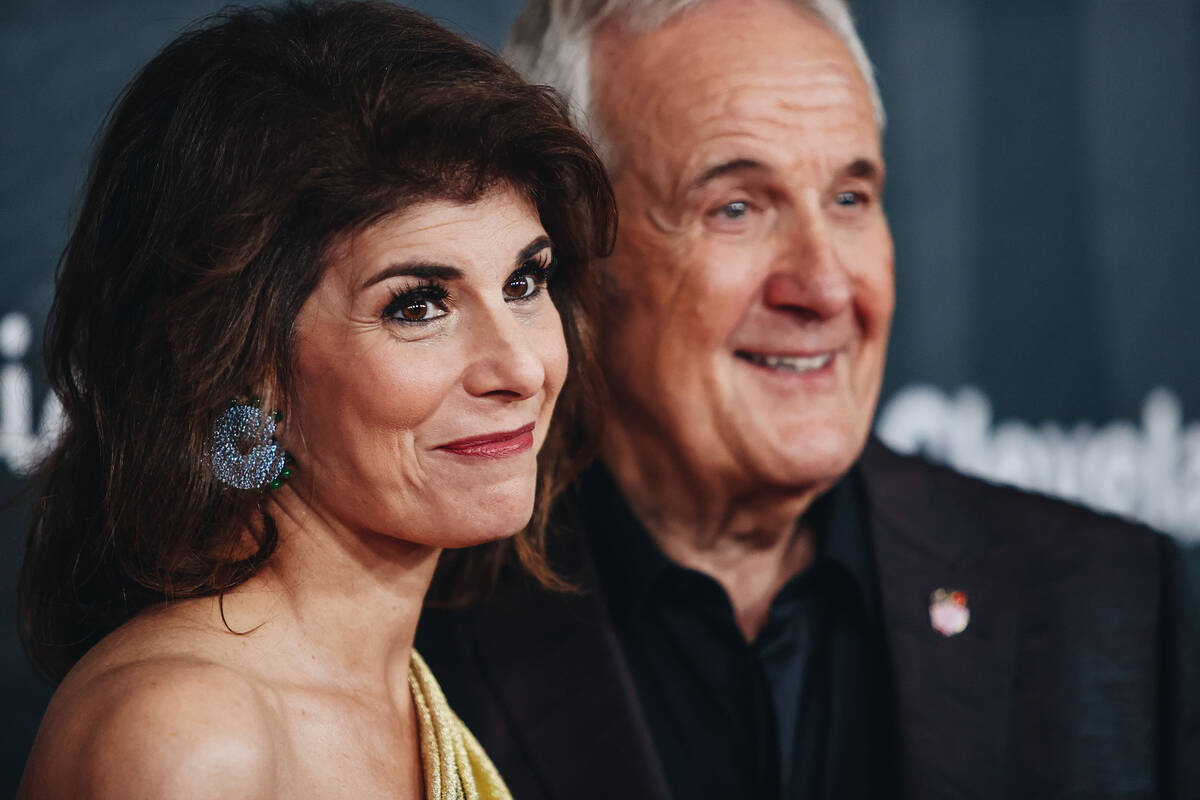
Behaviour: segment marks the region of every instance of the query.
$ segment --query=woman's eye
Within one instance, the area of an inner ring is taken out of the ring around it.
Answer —
[[[399,316],[408,321],[416,322],[419,321],[426,321],[443,315],[447,312],[440,308],[431,300],[421,300],[416,302],[412,302],[405,305],[399,310]]]
[[[531,296],[537,292],[538,288],[538,283],[534,276],[529,274],[522,274],[511,277],[503,288],[503,292],[508,299],[522,299]]]
[[[848,191],[838,193],[835,197],[835,204],[842,206],[852,206],[864,203],[866,198],[859,192]]]
[[[437,286],[430,286],[397,294],[384,310],[384,317],[405,324],[423,324],[445,316],[448,312],[447,302],[449,295],[444,288]]]
[[[532,259],[526,262],[517,270],[509,276],[502,288],[506,301],[529,300],[539,295],[542,290],[548,283],[556,263],[553,257],[545,258],[549,252],[543,254],[543,260]]]

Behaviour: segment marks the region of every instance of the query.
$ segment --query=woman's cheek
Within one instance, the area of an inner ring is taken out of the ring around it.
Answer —
[[[452,390],[461,370],[456,367],[463,357],[452,348],[416,346],[405,343],[399,345],[393,344],[390,353],[376,351],[356,362],[351,359],[349,368],[358,375],[353,379],[359,404],[373,408],[373,415],[381,426],[391,429],[414,428],[430,417],[441,405],[445,397]]]
[[[546,376],[545,383],[548,399],[552,402],[557,396],[565,380],[569,363],[569,355],[560,317],[555,307],[551,306],[551,310],[542,326],[544,330],[536,334],[535,341],[543,343],[542,359]]]

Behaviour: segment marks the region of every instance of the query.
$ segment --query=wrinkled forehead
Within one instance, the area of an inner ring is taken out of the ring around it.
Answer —
[[[634,33],[613,22],[601,28],[594,41],[593,82],[594,109],[603,136],[615,147],[620,162],[653,160],[660,162],[697,158],[696,149],[721,146],[741,137],[795,149],[817,147],[826,152],[806,154],[835,161],[844,158],[879,158],[879,136],[867,84],[846,44],[809,11],[781,2],[752,3],[755,13],[737,13],[737,5],[713,1],[689,12],[650,32]]]

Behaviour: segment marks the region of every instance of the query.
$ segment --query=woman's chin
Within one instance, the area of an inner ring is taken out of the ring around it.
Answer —
[[[525,516],[525,522],[515,526],[509,525],[501,527],[494,524],[487,527],[464,527],[454,534],[443,537],[444,541],[437,543],[437,546],[447,549],[458,549],[471,547],[508,539],[520,532],[528,521],[529,517]]]
[[[527,527],[533,512],[534,498],[532,490],[527,496],[508,496],[488,502],[481,501],[474,505],[469,501],[462,503],[454,517],[448,520],[438,537],[446,540],[438,546],[452,549],[478,545],[509,538]]]

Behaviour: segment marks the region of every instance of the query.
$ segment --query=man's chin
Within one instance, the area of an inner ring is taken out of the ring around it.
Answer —
[[[865,445],[865,435],[844,434],[832,435],[828,430],[821,435],[777,443],[774,447],[760,451],[759,468],[763,479],[770,484],[782,488],[793,488],[799,492],[817,488],[828,488],[842,478],[853,466],[858,459]]]

